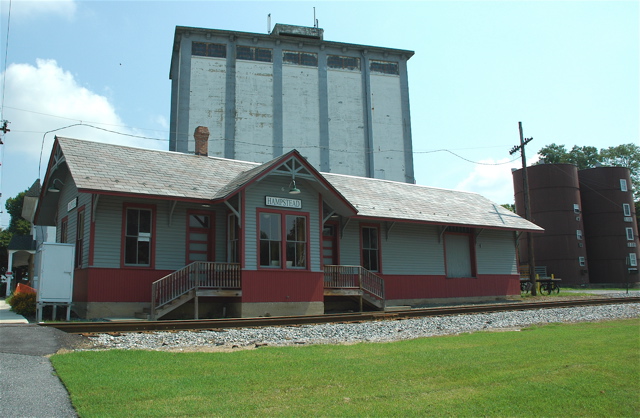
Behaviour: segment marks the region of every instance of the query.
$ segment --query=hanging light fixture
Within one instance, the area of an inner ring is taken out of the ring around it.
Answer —
[[[292,179],[289,185],[289,194],[299,194],[302,192],[296,187],[295,176],[295,171],[293,171],[291,172],[292,176]]]
[[[296,183],[294,178],[293,178],[289,186],[289,194],[299,194],[302,192],[296,187]]]
[[[54,193],[58,193],[61,191],[55,185],[56,181],[59,182],[64,186],[64,183],[59,179],[57,178],[52,181],[51,185],[47,190],[50,192]]]

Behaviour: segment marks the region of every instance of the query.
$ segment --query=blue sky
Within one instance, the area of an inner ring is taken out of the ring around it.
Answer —
[[[625,143],[639,143],[639,36],[639,1],[357,1],[353,2],[145,1],[45,1],[1,0],[0,30],[3,119],[9,120],[11,131],[2,137],[1,208],[7,199],[26,189],[41,175],[46,167],[54,134],[85,139],[168,150],[170,95],[169,65],[175,25],[267,33],[267,15],[271,13],[273,23],[313,26],[313,6],[326,40],[415,50],[408,64],[413,143],[417,182],[424,185],[477,192],[500,204],[514,201],[510,169],[521,164],[508,151],[519,142],[518,121],[523,122],[525,137],[535,138],[526,149],[530,161],[542,146],[553,143],[604,148]],[[65,128],[81,122],[108,130],[155,139],[134,138],[84,126]],[[6,227],[10,218],[2,213],[0,227]]]

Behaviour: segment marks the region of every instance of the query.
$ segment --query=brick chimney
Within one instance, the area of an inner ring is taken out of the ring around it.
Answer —
[[[195,155],[208,156],[208,139],[210,134],[208,128],[203,126],[198,126],[195,130],[194,134],[195,142]]]

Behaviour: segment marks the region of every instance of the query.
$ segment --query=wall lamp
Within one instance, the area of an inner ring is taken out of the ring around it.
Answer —
[[[300,188],[299,190],[296,186],[295,178],[294,180],[293,178],[289,186],[289,194],[299,194],[301,193]]]
[[[56,181],[60,182],[62,185],[63,187],[64,185],[64,183],[59,179],[57,178],[52,181],[51,185],[47,190],[50,192],[55,193],[59,193],[60,191],[60,189],[56,188],[55,185]]]

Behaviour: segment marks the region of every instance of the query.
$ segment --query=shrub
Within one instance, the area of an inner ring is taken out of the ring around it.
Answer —
[[[6,301],[12,306],[11,310],[20,315],[27,316],[31,316],[35,315],[36,309],[36,294],[32,293],[15,293]]]

